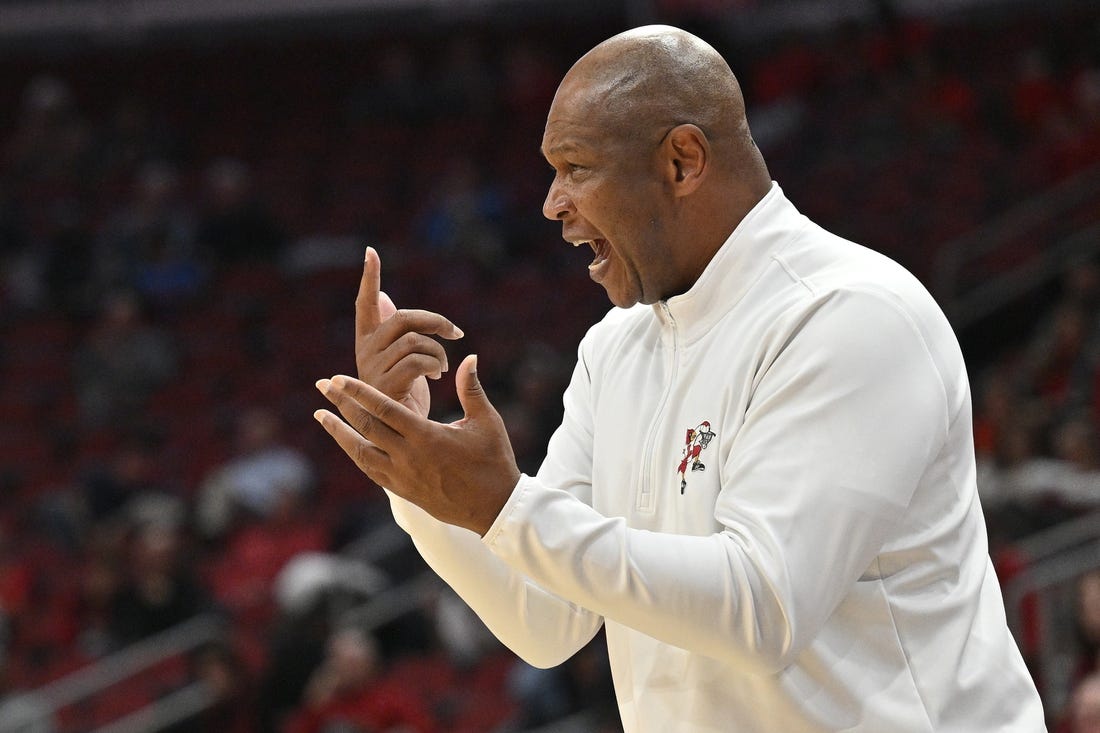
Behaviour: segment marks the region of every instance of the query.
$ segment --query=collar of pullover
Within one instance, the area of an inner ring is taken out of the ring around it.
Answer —
[[[805,224],[806,220],[786,198],[778,184],[773,182],[770,190],[747,214],[716,253],[694,285],[687,292],[652,305],[658,320],[666,327],[674,325],[679,333],[681,343],[687,343],[701,337],[745,295],[770,262],[773,254],[791,239]]]

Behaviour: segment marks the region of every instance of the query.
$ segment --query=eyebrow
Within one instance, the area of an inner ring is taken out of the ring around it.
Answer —
[[[582,148],[573,142],[564,142],[552,146],[549,148],[542,148],[540,145],[540,152],[544,157],[548,157],[555,155],[579,151]]]

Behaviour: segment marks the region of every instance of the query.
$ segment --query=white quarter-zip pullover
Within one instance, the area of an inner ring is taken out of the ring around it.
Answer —
[[[506,645],[533,664],[547,667],[567,659],[605,625],[619,708],[627,733],[699,732],[1032,733],[1045,730],[1040,700],[1005,621],[1003,602],[988,554],[984,522],[976,491],[969,387],[960,348],[942,311],[918,281],[893,261],[825,231],[800,215],[776,185],[736,228],[690,291],[653,306],[613,310],[585,336],[565,399],[565,413],[537,477],[523,476],[486,537],[441,524],[411,504],[392,497],[393,512],[427,561],[471,606]]]

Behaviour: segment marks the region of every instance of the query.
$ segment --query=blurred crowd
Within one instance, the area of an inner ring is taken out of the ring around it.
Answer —
[[[214,691],[216,704],[171,730],[284,733],[522,730],[585,711],[592,730],[617,726],[600,639],[559,670],[533,670],[502,649],[454,595],[434,587],[412,609],[367,625],[350,612],[425,571],[406,542],[384,552],[368,541],[389,526],[386,501],[313,424],[314,380],[352,369],[352,305],[364,246],[375,245],[383,260],[383,286],[399,305],[439,310],[468,334],[448,351],[480,354],[479,374],[508,427],[522,470],[534,472],[557,420],[577,341],[608,306],[579,256],[539,214],[549,172],[537,154],[543,119],[560,76],[578,54],[618,28],[592,23],[567,40],[542,28],[332,38],[159,45],[0,57],[0,510],[0,698],[32,689],[205,612],[223,620],[227,633],[122,689],[57,712],[51,730],[86,730],[197,679]],[[836,232],[889,254],[927,280],[942,245],[1058,182],[1100,163],[1100,10],[934,22],[893,17],[754,44],[699,30],[726,54],[745,87],[754,132],[775,177],[801,210]],[[1067,272],[1049,305],[1022,321],[1009,348],[968,355],[974,392],[979,481],[995,562],[1007,568],[1013,542],[1098,508],[1100,494],[1100,263],[1092,260]],[[1093,574],[1078,583],[1079,662],[1052,720],[1070,733],[1100,729],[1100,583]],[[447,380],[433,387],[433,414],[446,421],[459,409]]]

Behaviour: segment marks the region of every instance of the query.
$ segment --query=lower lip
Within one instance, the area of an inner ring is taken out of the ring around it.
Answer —
[[[608,257],[598,263],[589,266],[589,273],[592,280],[598,283],[602,283],[610,268],[610,258]]]
[[[592,280],[598,283],[602,283],[606,276],[610,268],[611,261],[610,252],[602,260],[595,264],[589,265],[589,273]]]

